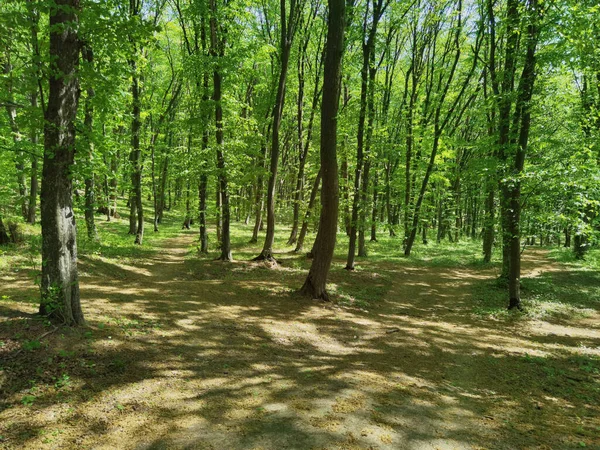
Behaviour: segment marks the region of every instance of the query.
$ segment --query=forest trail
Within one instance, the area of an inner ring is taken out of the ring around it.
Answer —
[[[263,264],[239,261],[230,264],[193,257],[195,233],[187,232],[167,241],[162,252],[140,260],[115,263],[99,258],[86,258],[82,265],[82,299],[90,328],[81,338],[53,336],[54,346],[82,353],[77,361],[59,357],[76,381],[63,390],[65,401],[36,400],[36,408],[20,406],[0,411],[0,423],[13,423],[13,429],[0,430],[0,434],[20,437],[5,441],[4,447],[51,448],[216,449],[453,449],[576,448],[600,427],[598,403],[574,397],[581,385],[596,382],[590,376],[570,383],[577,354],[584,347],[598,352],[600,330],[566,323],[558,333],[528,322],[504,321],[473,314],[476,284],[494,277],[493,269],[429,267],[412,264],[365,262],[374,277],[388,279],[387,294],[367,308],[343,307],[306,300],[291,293],[290,286],[299,286],[306,273],[287,264],[268,270]],[[535,250],[524,254],[524,273],[538,276],[561,267],[546,260],[543,251]],[[55,434],[32,434],[23,439],[23,430],[55,430]],[[332,274],[335,281],[347,276],[360,276],[360,272]],[[584,435],[570,435],[577,426]],[[108,285],[107,276],[119,282]]]

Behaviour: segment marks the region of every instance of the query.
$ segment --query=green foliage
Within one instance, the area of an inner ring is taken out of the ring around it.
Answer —
[[[31,351],[39,349],[42,345],[40,341],[38,340],[27,340],[23,342],[22,347],[23,349],[27,351]]]
[[[69,386],[71,383],[70,376],[65,373],[62,374],[62,375],[57,378],[53,386],[57,389],[61,389],[61,388]]]
[[[26,395],[22,397],[21,403],[26,406],[30,406],[35,402],[36,398],[36,396],[32,395]]]

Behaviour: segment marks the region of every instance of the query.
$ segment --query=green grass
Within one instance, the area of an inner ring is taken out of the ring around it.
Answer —
[[[154,233],[152,223],[153,213],[150,208],[145,208],[145,225],[143,245],[134,245],[134,236],[128,234],[129,225],[125,200],[121,198],[118,205],[118,210],[123,216],[119,219],[113,219],[107,223],[105,215],[96,214],[95,219],[99,239],[89,239],[86,234],[85,224],[82,211],[77,211],[78,238],[78,255],[83,258],[94,259],[101,258],[117,259],[122,261],[135,260],[153,255],[160,249],[163,241],[177,235],[180,231],[183,216],[183,212],[176,209],[165,212],[165,216],[158,233]],[[41,248],[42,244],[40,223],[32,225],[20,223],[24,239],[22,243],[0,247],[0,274],[28,270],[35,283],[41,269]]]
[[[551,249],[550,253],[550,257],[564,264],[580,270],[600,271],[600,248],[596,247],[589,250],[586,254],[584,260],[576,260],[574,253],[570,248],[559,247]]]
[[[506,286],[500,280],[490,280],[476,285],[473,290],[473,295],[475,303],[474,310],[475,315],[514,320],[518,319],[529,320],[533,319],[559,322],[565,320],[588,317],[595,311],[600,310],[600,275],[597,270],[600,266],[600,249],[592,249],[585,260],[576,260],[571,250],[560,248],[551,248],[548,253],[549,257],[561,263],[565,270],[544,272],[537,276],[529,278],[525,277],[521,279],[521,291],[524,313],[510,314],[506,311],[507,301]]]

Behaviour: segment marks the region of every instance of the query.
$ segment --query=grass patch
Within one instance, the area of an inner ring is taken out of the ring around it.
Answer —
[[[576,259],[573,251],[569,248],[560,247],[551,249],[548,255],[555,260],[578,270],[600,271],[600,248],[591,248],[586,254],[583,260]]]

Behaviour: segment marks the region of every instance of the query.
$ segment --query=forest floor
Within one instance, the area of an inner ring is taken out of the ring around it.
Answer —
[[[505,292],[495,283],[498,267],[445,259],[444,254],[411,258],[381,256],[375,245],[372,257],[360,260],[356,272],[344,272],[342,254],[337,257],[329,279],[336,302],[326,304],[299,297],[294,290],[301,286],[309,264],[305,257],[283,252],[276,267],[248,261],[258,248],[239,243],[233,264],[196,255],[196,233],[187,230],[162,241],[158,250],[132,258],[89,252],[80,260],[82,302],[88,326],[81,329],[59,328],[35,316],[37,291],[26,269],[0,271],[0,448],[197,449],[538,449],[600,448],[600,277],[595,273],[550,260],[546,250],[528,248],[523,255],[523,290],[528,313],[504,312]]]

